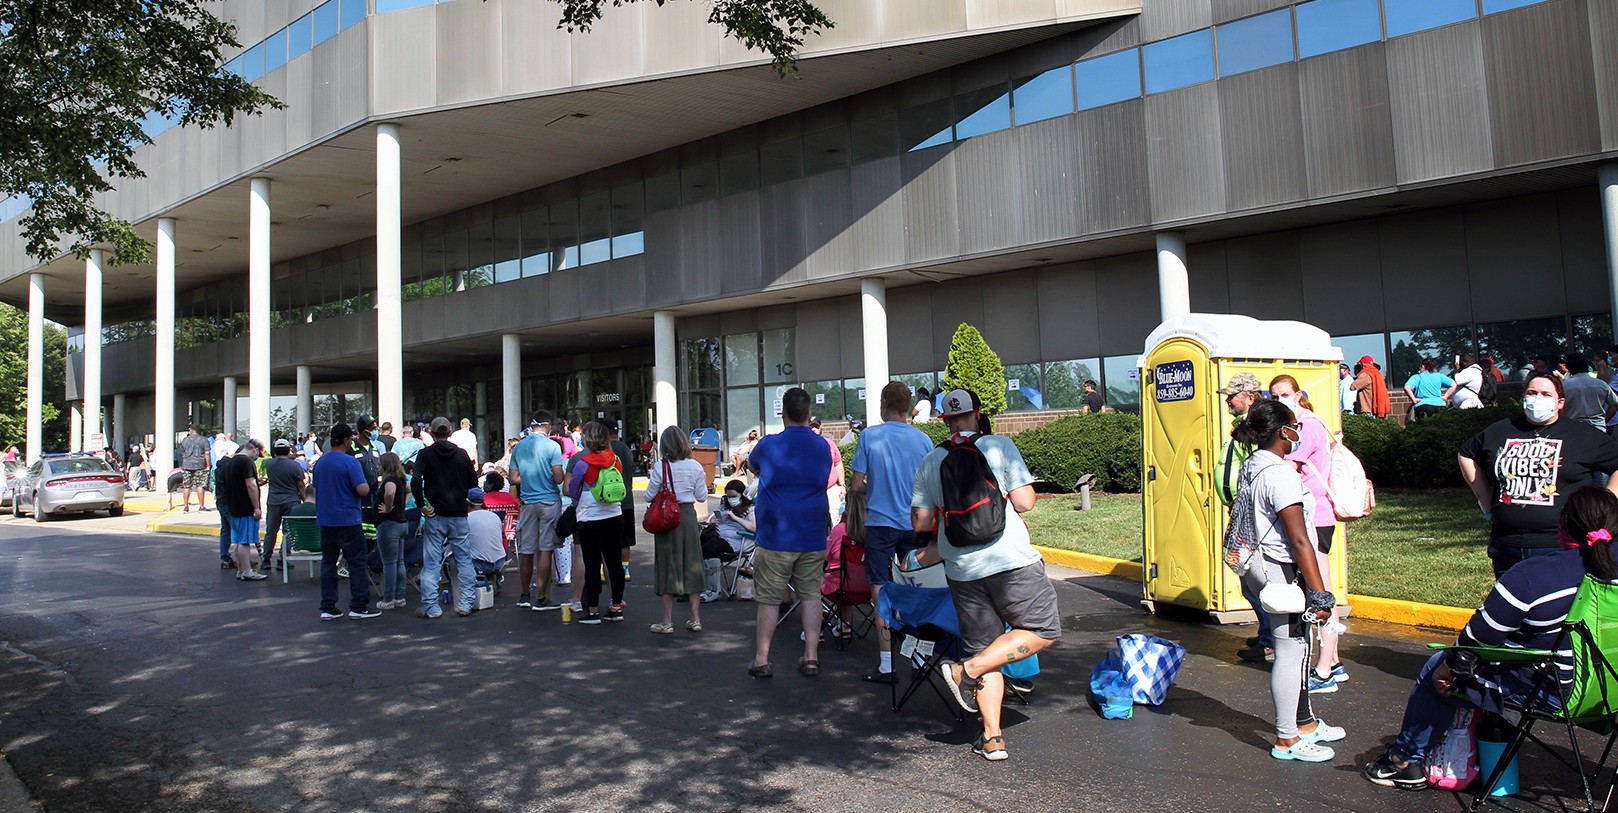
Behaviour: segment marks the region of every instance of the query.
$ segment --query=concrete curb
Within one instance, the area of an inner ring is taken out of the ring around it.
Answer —
[[[1350,594],[1347,599],[1355,618],[1359,618],[1397,624],[1449,630],[1460,630],[1472,616],[1473,610],[1394,599]],[[1046,547],[1035,546],[1049,563],[1071,568],[1138,581],[1142,580],[1143,570],[1141,563],[1096,555]]]
[[[34,798],[17,776],[6,756],[0,753],[0,813],[38,813],[44,809]]]

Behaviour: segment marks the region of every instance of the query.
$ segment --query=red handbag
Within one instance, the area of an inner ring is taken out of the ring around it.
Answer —
[[[681,509],[680,504],[674,494],[670,463],[662,460],[663,472],[662,487],[654,497],[644,513],[642,525],[646,532],[656,534],[671,532],[681,525]]]

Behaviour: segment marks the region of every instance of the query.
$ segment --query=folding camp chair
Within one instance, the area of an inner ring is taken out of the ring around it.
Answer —
[[[289,581],[289,572],[294,561],[309,561],[311,579],[317,575],[316,567],[321,559],[321,542],[319,530],[314,516],[285,516],[282,521],[282,547],[280,555],[284,585]]]
[[[1536,675],[1532,689],[1520,707],[1508,707],[1519,715],[1508,745],[1472,801],[1471,810],[1478,811],[1527,740],[1531,740],[1579,775],[1585,800],[1589,810],[1608,810],[1614,790],[1610,783],[1602,807],[1596,808],[1593,790],[1618,738],[1618,633],[1618,587],[1586,576],[1575,597],[1557,645],[1551,650],[1539,650],[1430,644],[1430,650],[1465,650],[1477,654],[1480,663],[1533,667]],[[1541,721],[1565,725],[1574,761],[1569,762],[1532,732],[1533,725]],[[1578,741],[1579,727],[1608,737],[1596,766],[1587,772]],[[1571,690],[1562,684],[1557,651],[1572,651],[1573,679]]]
[[[923,685],[930,686],[958,722],[964,721],[963,713],[941,684],[937,667],[946,660],[959,659],[962,650],[957,616],[949,589],[920,587],[890,582],[879,591],[877,613],[888,624],[896,639],[905,636],[916,640],[915,645],[908,642],[902,652],[911,663],[911,676],[902,693],[896,681],[890,688],[893,710],[898,713]],[[921,656],[919,666],[911,653]]]
[[[874,624],[874,612],[870,605],[871,591],[865,572],[865,546],[844,536],[838,540],[834,551],[828,551],[822,589],[823,616],[826,636],[836,641],[839,650],[844,650],[853,637],[866,638]],[[844,609],[858,618],[850,623],[844,617]]]

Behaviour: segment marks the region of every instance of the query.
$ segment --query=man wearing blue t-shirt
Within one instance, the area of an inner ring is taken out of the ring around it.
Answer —
[[[337,561],[340,554],[350,564],[350,618],[374,618],[381,613],[369,607],[368,549],[362,528],[361,504],[371,491],[360,464],[350,451],[354,431],[347,423],[337,423],[330,429],[328,453],[321,456],[315,464],[312,477],[316,498],[316,521],[321,536],[321,620],[332,620],[344,617],[337,605],[338,593]]]
[[[882,585],[890,581],[891,560],[896,556],[903,557],[917,547],[910,511],[915,474],[922,460],[934,448],[930,438],[907,421],[912,402],[909,386],[893,380],[881,389],[880,400],[882,422],[862,431],[852,465],[851,492],[866,494],[868,499],[864,542],[866,549],[865,567],[874,607]],[[885,623],[877,617],[880,647],[878,668],[864,675],[865,681],[888,684],[894,682],[890,633]]]
[[[555,552],[562,543],[555,530],[561,513],[560,483],[564,480],[563,459],[560,444],[549,437],[552,414],[542,410],[534,415],[527,434],[511,452],[509,469],[512,479],[519,484],[520,510],[516,541],[522,596],[516,607],[544,611],[556,609],[560,606],[549,599],[548,590]],[[528,592],[537,579],[537,587],[532,598]]]
[[[788,585],[794,590],[802,606],[805,649],[797,670],[806,677],[818,675],[819,630],[822,614],[820,595],[829,525],[825,494],[833,462],[825,439],[810,430],[810,397],[806,391],[795,386],[782,395],[784,431],[758,441],[747,461],[747,467],[761,475],[757,503],[756,551],[754,560],[757,612],[756,655],[747,672],[755,678],[770,677],[774,672],[769,660],[771,640],[779,622],[780,605],[786,598]]]

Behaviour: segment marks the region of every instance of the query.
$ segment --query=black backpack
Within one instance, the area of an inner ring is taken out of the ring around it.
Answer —
[[[1495,402],[1498,392],[1498,383],[1494,377],[1492,369],[1480,369],[1482,376],[1482,382],[1477,393],[1482,404],[1490,405]]]
[[[954,434],[939,445],[947,451],[940,467],[942,502],[940,529],[951,545],[957,548],[975,547],[994,542],[1004,533],[1006,522],[1006,499],[984,455],[975,444],[974,436]]]

